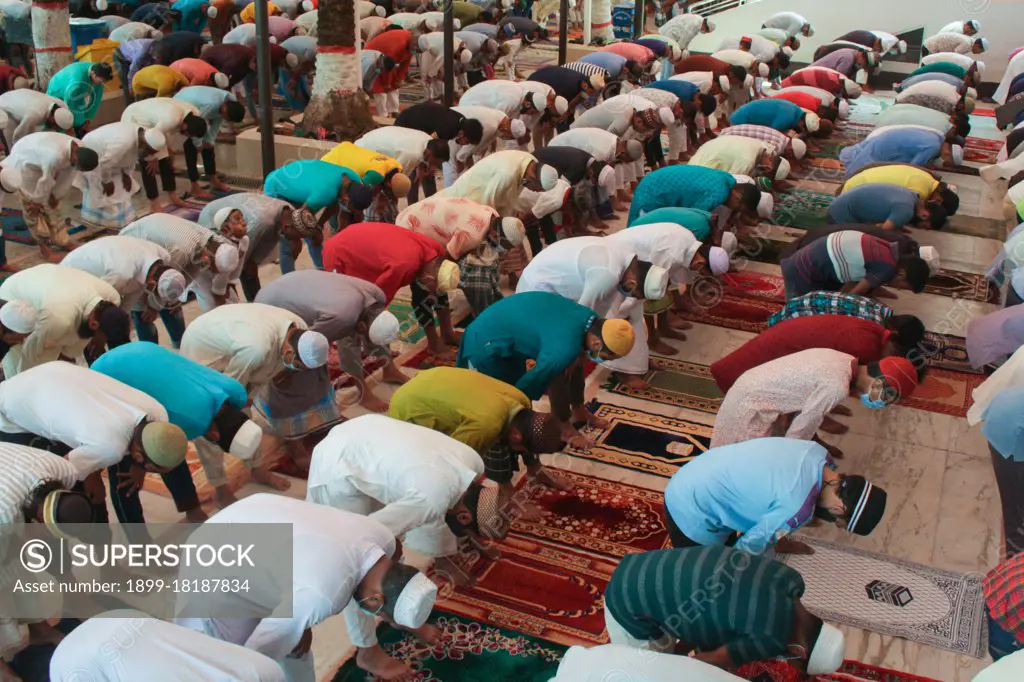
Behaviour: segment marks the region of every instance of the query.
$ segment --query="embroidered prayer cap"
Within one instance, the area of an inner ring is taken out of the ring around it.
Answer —
[[[883,517],[887,501],[887,494],[885,490],[873,484],[860,475],[845,475],[842,480],[844,499],[854,500],[852,509],[847,508],[847,530],[852,533],[863,536],[869,535],[875,528]]]

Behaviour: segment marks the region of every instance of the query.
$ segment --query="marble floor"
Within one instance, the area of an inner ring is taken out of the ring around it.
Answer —
[[[881,411],[869,411],[856,400],[846,401],[855,416],[845,420],[852,427],[846,435],[825,437],[846,453],[840,468],[861,473],[888,490],[890,503],[885,517],[871,537],[855,537],[828,526],[809,529],[807,534],[946,569],[983,574],[998,562],[1001,533],[998,494],[984,438],[961,418],[897,406]],[[849,658],[948,682],[968,682],[987,662],[918,644],[845,626]],[[994,305],[902,291],[892,305],[896,312],[918,314],[929,330],[962,336],[971,317],[998,309]],[[983,272],[1002,244],[995,240],[948,233],[915,231],[915,239],[938,248],[944,266],[975,273]],[[678,358],[708,365],[747,341],[753,334],[695,323],[685,342],[672,342],[681,350]],[[315,628],[313,645],[318,679],[326,681],[352,652],[340,618],[333,618]],[[978,178],[956,175],[952,179],[959,187],[964,215],[991,218],[1001,218],[1001,198],[997,188],[987,187]],[[714,416],[606,393],[599,388],[607,373],[598,369],[588,381],[588,397],[713,425]],[[581,459],[561,457],[558,464],[578,471],[661,491],[667,480]],[[147,518],[154,522],[174,522],[180,519],[169,498],[142,492]],[[855,109],[856,120],[870,121],[886,93],[865,98]],[[997,138],[993,118],[973,117],[974,135]],[[264,283],[280,276],[276,264],[268,263],[260,269]],[[779,273],[778,265],[749,262],[744,266],[758,272]],[[288,495],[304,498],[305,481],[293,480]],[[232,149],[225,149],[222,167],[230,174]],[[373,390],[385,398],[393,388],[383,383]],[[195,304],[186,305],[186,318],[193,319],[199,312]],[[238,493],[243,496],[262,489],[249,483]],[[10,243],[9,253],[16,256],[28,247]],[[305,253],[299,258],[299,267],[313,267]],[[404,354],[415,348],[401,343],[393,349]],[[349,408],[349,416],[359,415],[361,408]],[[459,294],[454,305],[465,305]]]

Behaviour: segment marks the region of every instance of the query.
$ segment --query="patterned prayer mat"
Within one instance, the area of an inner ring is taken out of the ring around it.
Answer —
[[[930,368],[936,368],[971,374],[985,374],[984,369],[979,370],[972,367],[969,360],[964,337],[941,334],[933,332],[927,332],[919,347],[926,358]]]
[[[747,664],[735,671],[736,675],[752,682],[940,682],[936,680],[894,670],[877,667],[850,660],[845,661],[839,671],[833,674],[810,677],[785,661],[772,660]]]
[[[713,427],[689,421],[593,401],[589,407],[594,414],[609,421],[610,425],[602,429],[586,428],[586,434],[596,439],[596,444],[587,450],[569,447],[564,451],[572,456],[669,478],[683,465],[708,450]]]
[[[783,307],[781,302],[746,297],[725,293],[714,305],[703,310],[699,313],[680,311],[678,315],[687,320],[732,329],[757,333],[763,330],[769,317]]]
[[[475,552],[462,555],[457,559],[465,572],[475,580],[470,586],[451,588],[452,578],[435,571],[433,579],[441,583],[443,599],[439,598],[438,608],[485,623],[511,628],[528,635],[567,646],[578,644],[592,645],[607,642],[604,625],[603,595],[618,560],[590,555],[565,546],[537,540],[514,533],[496,545],[501,553],[500,560],[492,561]]]
[[[987,165],[997,163],[997,156],[999,152],[1005,144],[1005,140],[993,140],[968,136],[965,141],[964,156],[965,161],[980,163]]]
[[[828,208],[836,195],[828,193],[797,188],[787,193],[781,193],[777,196],[773,218],[774,224],[805,229],[824,226],[828,224],[827,219]]]
[[[901,399],[898,404],[928,411],[960,417],[965,417],[973,401],[972,395],[975,388],[986,379],[985,375],[934,368],[930,368],[925,377],[910,397]]]
[[[380,643],[389,654],[411,665],[416,682],[461,682],[467,680],[514,680],[518,682],[547,682],[554,676],[565,647],[509,630],[453,615],[442,615],[431,621],[442,630],[441,640],[433,646],[422,643],[409,633],[382,623],[377,632]],[[331,677],[332,682],[371,682],[379,679],[357,668],[354,658],[349,660]]]
[[[707,366],[662,356],[650,354],[650,368],[644,378],[650,385],[645,389],[630,388],[613,378],[604,387],[613,392],[639,399],[716,414],[722,402],[724,395],[717,386]]]
[[[984,656],[987,642],[984,636],[985,613],[982,576],[957,573],[806,537],[799,538],[816,549],[813,555],[779,555],[779,559],[802,574],[806,584],[806,591],[802,601],[811,612],[829,622],[839,622],[881,634],[901,637],[927,645],[979,658]]]
[[[791,172],[789,180],[794,181],[810,181],[825,182],[840,185],[846,180],[844,167],[835,159],[827,159],[806,157],[806,163]]]
[[[620,558],[626,554],[668,548],[670,544],[664,522],[664,493],[591,476],[582,475],[565,468],[559,468],[556,473],[575,487],[569,491],[561,491],[528,481],[519,486],[520,490],[547,514],[537,522],[515,521],[512,528],[514,536],[553,543],[576,550],[582,550],[612,558]]]

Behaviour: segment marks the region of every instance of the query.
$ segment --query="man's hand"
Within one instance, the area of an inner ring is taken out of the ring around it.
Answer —
[[[147,173],[154,176],[158,173],[159,169],[159,164],[158,160],[154,159],[150,159],[145,161],[145,166]]]
[[[114,193],[115,187],[114,182],[102,182],[103,192],[104,196],[110,196]]]
[[[313,637],[311,628],[306,628],[299,642],[295,647],[290,654],[291,657],[296,658],[300,658],[306,655],[310,651]]]
[[[142,313],[142,319],[145,323],[149,324],[154,323],[158,315],[159,311],[151,307],[147,306]]]
[[[119,482],[116,488],[120,491],[124,491],[127,496],[132,496],[136,494],[141,487],[145,477],[146,472],[144,468],[138,465],[133,463],[127,472],[121,472],[118,474]]]
[[[290,252],[292,259],[297,259],[301,253],[302,249],[302,241],[300,240],[289,241]]]
[[[99,470],[88,475],[83,481],[83,490],[94,504],[105,504],[106,490]]]

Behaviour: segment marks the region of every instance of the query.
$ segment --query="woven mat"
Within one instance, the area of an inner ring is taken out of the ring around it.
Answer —
[[[643,378],[650,384],[646,389],[631,388],[612,378],[604,387],[612,392],[644,400],[691,409],[716,415],[724,397],[713,379],[707,366],[667,357],[650,354],[650,369]]]
[[[829,206],[835,198],[834,193],[829,193],[797,188],[789,192],[779,194],[776,201],[773,219],[774,224],[805,229],[824,226],[828,224],[827,215]]]
[[[744,665],[734,673],[744,679],[754,682],[941,682],[932,678],[927,678],[899,671],[873,666],[850,660],[845,660],[839,671],[833,674],[810,677],[785,661],[771,660]]]
[[[782,555],[777,557],[802,574],[806,585],[803,603],[811,612],[827,621],[842,623],[885,635],[898,636],[930,646],[979,658],[985,655],[986,639],[984,635],[985,614],[982,576],[958,573],[909,562],[847,546],[800,537],[815,549],[814,555]]]

